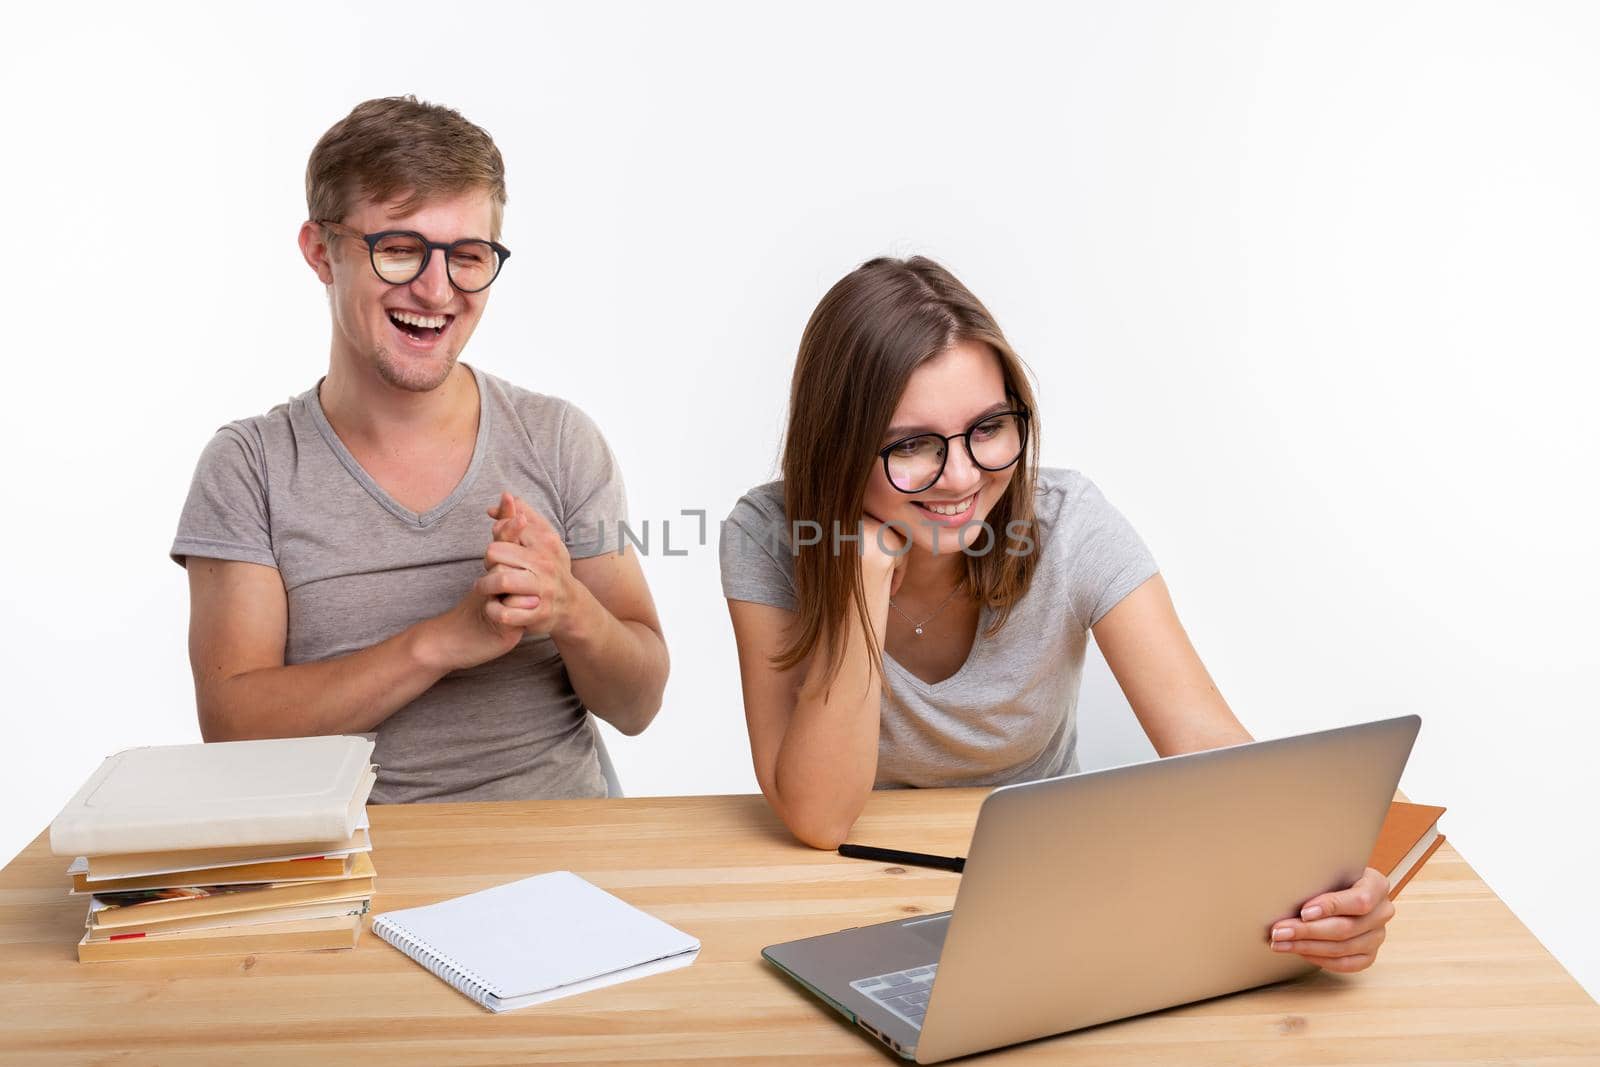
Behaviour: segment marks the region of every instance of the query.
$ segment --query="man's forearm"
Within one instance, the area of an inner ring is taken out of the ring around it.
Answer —
[[[428,629],[434,620],[425,620],[371,647],[336,658],[303,664],[255,669],[196,688],[201,732],[205,741],[220,741],[369,732],[434,684],[447,670],[429,662]]]
[[[551,635],[564,662],[572,687],[587,708],[626,735],[642,733],[659,710],[668,672],[668,655],[662,635],[641,622],[615,618],[579,581],[574,583],[578,595],[566,626]]]

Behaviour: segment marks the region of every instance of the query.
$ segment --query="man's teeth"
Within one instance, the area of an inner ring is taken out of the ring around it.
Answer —
[[[969,498],[955,504],[945,504],[923,503],[923,507],[937,514],[951,516],[962,514],[971,506],[974,498]]]
[[[392,319],[398,322],[422,328],[438,329],[443,327],[447,320],[445,316],[422,316],[403,311],[397,311],[391,310],[389,313]]]

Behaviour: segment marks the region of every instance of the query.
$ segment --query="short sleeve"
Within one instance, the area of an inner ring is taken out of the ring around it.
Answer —
[[[1156,561],[1145,543],[1126,518],[1108,501],[1094,484],[1085,478],[1080,491],[1069,503],[1068,525],[1072,534],[1072,579],[1070,587],[1074,611],[1086,629],[1092,627],[1125,597],[1158,572]]]
[[[721,525],[719,547],[722,590],[727,599],[760,603],[791,611],[798,610],[794,589],[792,552],[781,507],[781,495],[774,501],[771,493],[758,489],[742,497]]]
[[[567,402],[564,406],[559,440],[557,493],[562,503],[563,539],[572,558],[585,558],[603,553],[606,549],[608,532],[617,530],[627,519],[626,493],[620,467],[597,425],[579,408]]]
[[[193,556],[254,563],[277,568],[277,562],[272,546],[265,459],[261,441],[247,424],[231,424],[220,429],[201,453],[180,518],[177,534],[169,554],[179,565],[186,566],[187,558]]]

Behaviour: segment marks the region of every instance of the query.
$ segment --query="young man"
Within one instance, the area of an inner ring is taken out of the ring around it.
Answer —
[[[629,735],[642,731],[658,711],[669,663],[653,603],[636,556],[617,551],[613,532],[626,515],[622,477],[601,434],[581,410],[559,399],[529,392],[459,362],[508,251],[497,243],[506,195],[502,157],[487,134],[454,111],[406,97],[367,101],[323,135],[306,169],[309,218],[298,235],[303,256],[328,292],[333,327],[328,374],[314,388],[265,414],[225,425],[202,453],[171,553],[188,571],[191,596],[190,653],[202,734],[208,741],[346,733],[374,733],[380,772],[374,802],[601,796],[607,791],[586,713],[592,711]]]

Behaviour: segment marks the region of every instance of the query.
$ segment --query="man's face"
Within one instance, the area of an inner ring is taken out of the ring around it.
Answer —
[[[487,302],[488,290],[464,294],[449,284],[444,253],[434,249],[422,274],[408,284],[389,284],[378,277],[371,264],[366,244],[358,239],[338,235],[329,246],[325,257],[312,263],[330,289],[335,360],[343,359],[353,370],[371,368],[388,385],[414,392],[431,391],[445,382],[475,328]],[[340,222],[367,235],[386,230],[411,230],[433,241],[447,243],[464,238],[491,239],[493,204],[487,191],[477,190],[429,201],[409,214],[398,216],[389,213],[404,197],[381,203],[363,200]]]

